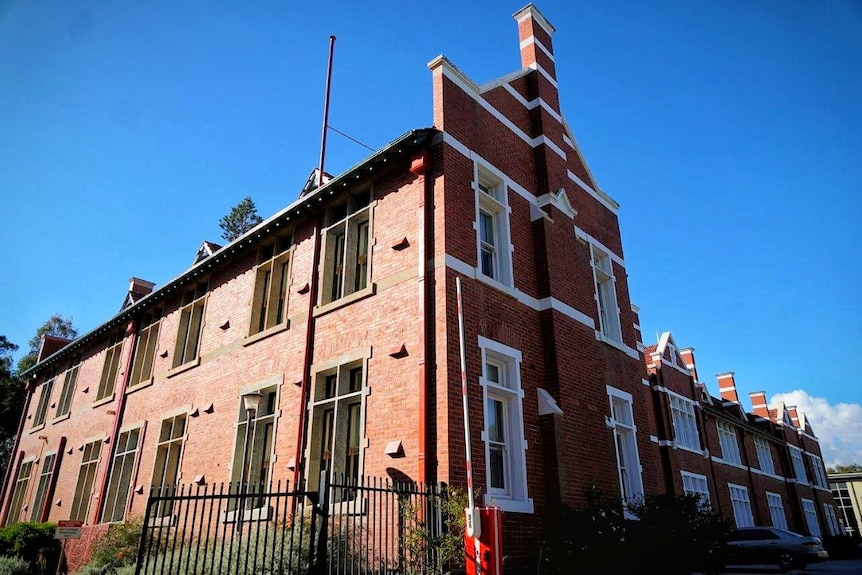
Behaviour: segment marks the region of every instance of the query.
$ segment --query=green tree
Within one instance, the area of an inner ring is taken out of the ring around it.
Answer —
[[[29,349],[28,353],[19,360],[17,364],[17,373],[22,374],[36,363],[43,335],[47,335],[69,339],[75,339],[78,335],[77,329],[73,326],[72,319],[64,317],[59,314],[53,314],[44,324],[37,329],[35,335],[28,341]]]
[[[263,221],[261,217],[257,214],[257,209],[252,199],[247,196],[235,206],[231,209],[230,213],[220,219],[219,225],[223,231],[222,238],[230,242],[237,238]]]
[[[17,345],[9,341],[6,336],[0,335],[0,469],[6,470],[11,454],[25,396],[25,390],[12,368],[12,353],[18,349]]]
[[[827,473],[831,474],[846,473],[855,473],[862,472],[862,465],[854,463],[847,465],[836,465],[827,469]]]

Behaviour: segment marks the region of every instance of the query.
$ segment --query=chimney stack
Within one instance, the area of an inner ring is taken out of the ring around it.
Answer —
[[[681,349],[678,350],[686,368],[688,369],[692,376],[695,382],[698,383],[699,379],[697,374],[695,361],[694,354],[695,349],[692,346],[687,348]]]
[[[121,307],[121,311],[134,304],[147,295],[151,293],[155,284],[151,282],[134,277],[129,279],[129,289]]]
[[[797,410],[797,406],[787,406],[787,411],[793,423],[796,428],[800,428],[799,418]]]
[[[556,30],[531,2],[512,16],[518,22],[522,68],[541,68],[552,80],[556,81],[556,73],[551,36]]]
[[[770,420],[765,391],[749,392],[752,405],[752,413],[758,416]]]
[[[130,284],[129,287],[129,293],[134,297],[136,301],[142,297],[151,293],[155,284],[139,278],[133,277],[129,279]]]
[[[718,382],[720,395],[723,400],[739,404],[738,396],[735,384],[734,372],[729,372],[716,375]]]

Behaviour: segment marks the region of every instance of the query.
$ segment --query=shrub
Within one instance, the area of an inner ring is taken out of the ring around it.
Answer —
[[[678,573],[690,573],[696,570],[706,570],[710,568],[709,559],[722,537],[731,529],[731,525],[703,504],[698,495],[688,494],[674,496],[666,494],[646,497],[642,502],[629,506],[630,511],[640,520],[633,531],[644,560],[641,567],[647,572]]]
[[[128,566],[134,566],[143,523],[138,519],[130,519],[125,522],[113,525],[109,528],[105,535],[94,544],[91,560],[78,572],[82,575],[105,575],[117,573],[121,569]]]
[[[28,563],[32,571],[36,573],[53,573],[60,555],[60,544],[54,537],[56,524],[50,523],[20,522],[0,529],[0,555],[17,557]]]
[[[564,506],[560,511],[559,526],[551,528],[539,561],[541,573],[569,573],[574,567],[581,573],[690,573],[697,570],[709,570],[709,558],[722,536],[730,530],[729,524],[708,508],[702,506],[699,497],[691,495],[672,495],[649,496],[639,502],[628,502],[627,509],[638,521],[626,519],[618,499],[607,496],[592,484],[585,491],[587,505],[584,509],[573,510]]]
[[[464,535],[466,521],[465,510],[468,504],[468,496],[466,491],[447,485],[440,495],[434,495],[424,504],[429,515],[436,511],[440,514],[442,526],[429,528],[428,522],[420,520],[420,509],[414,504],[404,501],[403,508],[405,527],[404,534],[405,568],[407,573],[421,573],[429,562],[439,570],[445,568],[457,570],[463,567],[465,562]]]
[[[15,557],[2,556],[0,559],[0,575],[30,575],[30,565],[27,561],[20,557],[14,556]]]

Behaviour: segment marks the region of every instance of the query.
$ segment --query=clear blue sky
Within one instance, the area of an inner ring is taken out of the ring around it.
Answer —
[[[330,124],[376,149],[409,129],[431,125],[430,59],[443,52],[479,84],[519,68],[517,29],[511,16],[520,2],[163,2],[41,2],[0,0],[0,190],[3,208],[0,229],[0,332],[23,347],[36,328],[55,311],[71,317],[83,333],[116,313],[132,275],[162,284],[188,267],[202,239],[221,240],[217,220],[244,196],[251,195],[264,218],[293,201],[317,158],[328,35],[337,35]],[[601,187],[622,204],[620,219],[632,299],[639,306],[646,345],[655,342],[655,333],[670,329],[680,346],[695,346],[701,376],[717,394],[714,373],[734,370],[741,393],[763,389],[768,395],[799,390],[834,405],[860,402],[862,198],[862,3],[852,0],[821,2],[770,0],[718,2],[548,1],[536,4],[558,30],[554,38],[562,108]],[[365,156],[368,151],[333,134],[327,170],[335,174]]]

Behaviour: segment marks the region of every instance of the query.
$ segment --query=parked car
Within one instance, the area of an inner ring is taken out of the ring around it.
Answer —
[[[747,527],[733,530],[726,537],[718,551],[717,560],[722,567],[729,568],[777,565],[783,572],[795,568],[803,568],[808,564],[828,560],[828,554],[824,549],[822,542],[819,538],[801,535],[787,530],[773,527]]]

